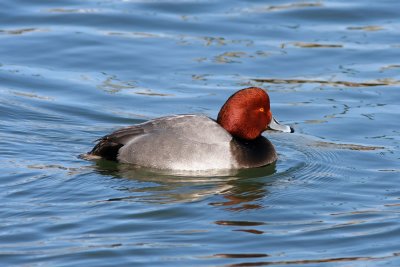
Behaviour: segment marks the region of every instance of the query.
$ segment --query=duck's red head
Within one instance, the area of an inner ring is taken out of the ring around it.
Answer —
[[[270,102],[268,94],[263,89],[255,87],[250,87],[239,91],[232,95],[225,103],[222,107],[218,115],[217,122],[225,129],[234,136],[237,137],[248,140],[252,140],[260,136],[262,132],[266,130],[272,119],[272,114],[270,110]]]

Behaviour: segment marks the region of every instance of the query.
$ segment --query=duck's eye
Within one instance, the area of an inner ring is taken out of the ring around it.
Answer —
[[[262,107],[260,108],[259,109],[260,112],[264,112],[264,108]]]

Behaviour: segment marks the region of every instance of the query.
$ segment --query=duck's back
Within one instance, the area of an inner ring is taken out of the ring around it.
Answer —
[[[128,163],[146,167],[161,169],[192,170],[223,169],[236,168],[237,163],[233,158],[231,148],[232,136],[223,128],[213,120],[205,116],[197,115],[177,115],[156,119],[140,124],[120,129],[109,135],[103,137],[92,151],[91,154],[107,157],[104,152],[111,153],[107,158],[113,158],[122,163]]]

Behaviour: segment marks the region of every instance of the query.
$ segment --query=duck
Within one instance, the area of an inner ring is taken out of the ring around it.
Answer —
[[[119,129],[98,139],[96,144],[88,154],[91,158],[111,160],[121,163],[130,164],[141,167],[163,170],[202,171],[213,170],[253,168],[268,165],[275,162],[278,157],[273,144],[262,134],[265,130],[270,129],[290,133],[294,131],[292,127],[281,124],[273,117],[270,108],[270,99],[268,94],[264,89],[256,87],[249,87],[238,91],[229,97],[220,109],[216,120],[204,115],[191,114],[173,115],[157,118],[138,124]]]

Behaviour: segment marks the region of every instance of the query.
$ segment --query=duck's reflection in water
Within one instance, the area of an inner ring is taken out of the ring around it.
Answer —
[[[96,162],[96,171],[105,175],[110,175],[116,178],[135,181],[134,185],[127,183],[129,185],[119,189],[129,193],[124,197],[109,199],[109,201],[120,201],[127,200],[165,204],[177,202],[190,202],[202,200],[206,198],[210,199],[209,205],[218,206],[227,206],[228,209],[235,211],[242,209],[250,209],[259,208],[257,204],[253,204],[257,199],[261,199],[268,194],[267,188],[269,184],[273,184],[274,179],[269,177],[276,172],[275,164],[262,167],[243,170],[217,170],[197,172],[175,171],[159,171],[137,167],[125,164],[120,164],[104,160],[100,160]]]

